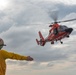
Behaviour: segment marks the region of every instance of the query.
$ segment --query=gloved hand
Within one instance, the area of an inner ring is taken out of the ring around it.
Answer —
[[[28,55],[26,60],[28,61],[32,61],[35,60],[31,57],[29,56]]]

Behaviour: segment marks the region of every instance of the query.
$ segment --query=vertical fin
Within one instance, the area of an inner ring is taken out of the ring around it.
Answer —
[[[42,41],[44,41],[44,37],[42,35],[40,31],[39,32],[39,36]]]

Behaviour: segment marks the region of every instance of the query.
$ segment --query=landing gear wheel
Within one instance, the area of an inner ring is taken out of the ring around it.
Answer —
[[[66,37],[69,38],[69,35]]]
[[[60,43],[63,44],[63,42]]]
[[[60,39],[60,43],[63,44],[63,43]]]
[[[54,41],[52,41],[51,44],[54,44]]]

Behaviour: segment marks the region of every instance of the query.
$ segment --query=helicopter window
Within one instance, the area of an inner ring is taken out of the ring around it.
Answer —
[[[59,29],[55,28],[53,33],[56,35],[57,33],[58,35],[58,30]]]
[[[60,26],[58,29],[58,31],[65,31],[65,29],[69,28],[66,26]]]

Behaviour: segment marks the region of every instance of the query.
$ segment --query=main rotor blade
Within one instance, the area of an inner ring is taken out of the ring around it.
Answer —
[[[57,21],[58,17],[58,10],[56,9],[51,11],[50,12],[50,16],[54,21],[55,23]]]
[[[69,19],[71,20],[60,21],[56,23],[66,22],[71,21],[72,21],[76,20],[76,19]]]

